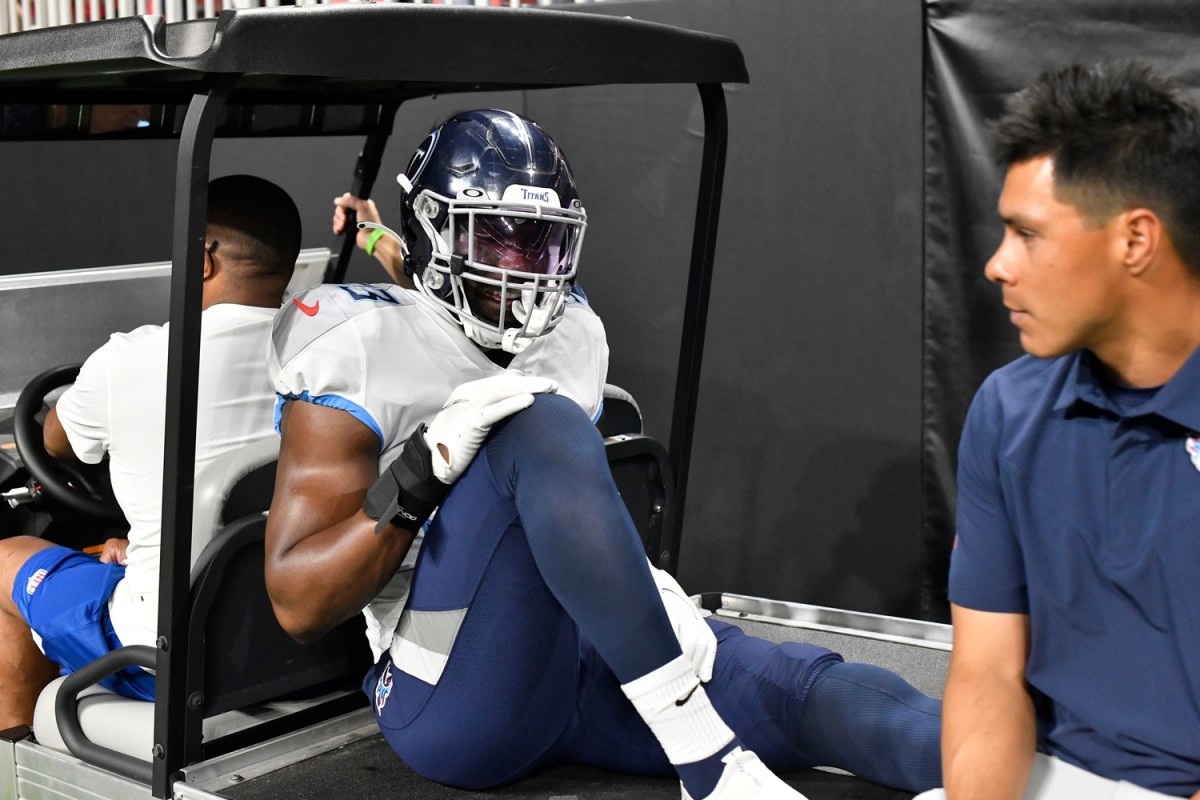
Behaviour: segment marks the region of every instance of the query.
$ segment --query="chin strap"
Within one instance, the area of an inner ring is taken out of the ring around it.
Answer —
[[[518,354],[528,347],[532,340],[528,337],[523,337],[519,335],[521,329],[515,328],[505,330],[501,343],[501,348],[505,351],[514,354]]]

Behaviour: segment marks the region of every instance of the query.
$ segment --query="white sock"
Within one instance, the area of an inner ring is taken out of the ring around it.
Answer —
[[[620,687],[658,740],[672,764],[688,764],[710,757],[727,746],[735,737],[713,707],[688,658],[682,655],[651,672]]]

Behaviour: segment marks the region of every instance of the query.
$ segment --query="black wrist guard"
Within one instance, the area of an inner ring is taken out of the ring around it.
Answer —
[[[388,524],[392,523],[417,532],[448,493],[450,486],[437,479],[432,472],[431,454],[424,437],[427,426],[422,423],[405,444],[399,457],[386,468],[368,492],[362,510],[371,518],[378,521],[374,532],[378,533]]]

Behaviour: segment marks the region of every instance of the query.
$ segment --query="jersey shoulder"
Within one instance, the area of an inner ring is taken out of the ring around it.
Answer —
[[[145,346],[160,341],[165,341],[168,329],[166,325],[159,325],[150,324],[140,326],[129,331],[112,333],[104,347],[113,348],[133,348]]]
[[[591,313],[595,313],[591,308],[586,293],[576,284],[567,295],[564,301],[565,310],[585,310]]]
[[[393,285],[360,283],[356,284],[325,284],[302,291],[290,297],[276,314],[272,329],[272,348],[280,364],[285,363],[318,339],[338,332],[366,315],[382,312],[386,313],[399,308],[413,305],[413,299],[407,290]]]

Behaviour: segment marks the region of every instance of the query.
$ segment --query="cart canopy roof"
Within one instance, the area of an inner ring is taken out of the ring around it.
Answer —
[[[215,18],[168,24],[160,16],[140,16],[0,36],[0,95],[9,108],[25,105],[142,103],[162,106],[183,105],[223,74],[239,75],[229,106],[310,106],[304,114],[264,115],[252,122],[245,113],[219,126],[218,135],[350,134],[371,131],[372,107],[436,93],[612,84],[721,84],[748,80],[742,53],[732,39],[624,17],[580,11],[417,5],[389,3],[225,10]],[[178,136],[177,114],[159,115],[153,124],[122,136]],[[24,131],[8,126],[7,136],[46,135],[48,131]]]

